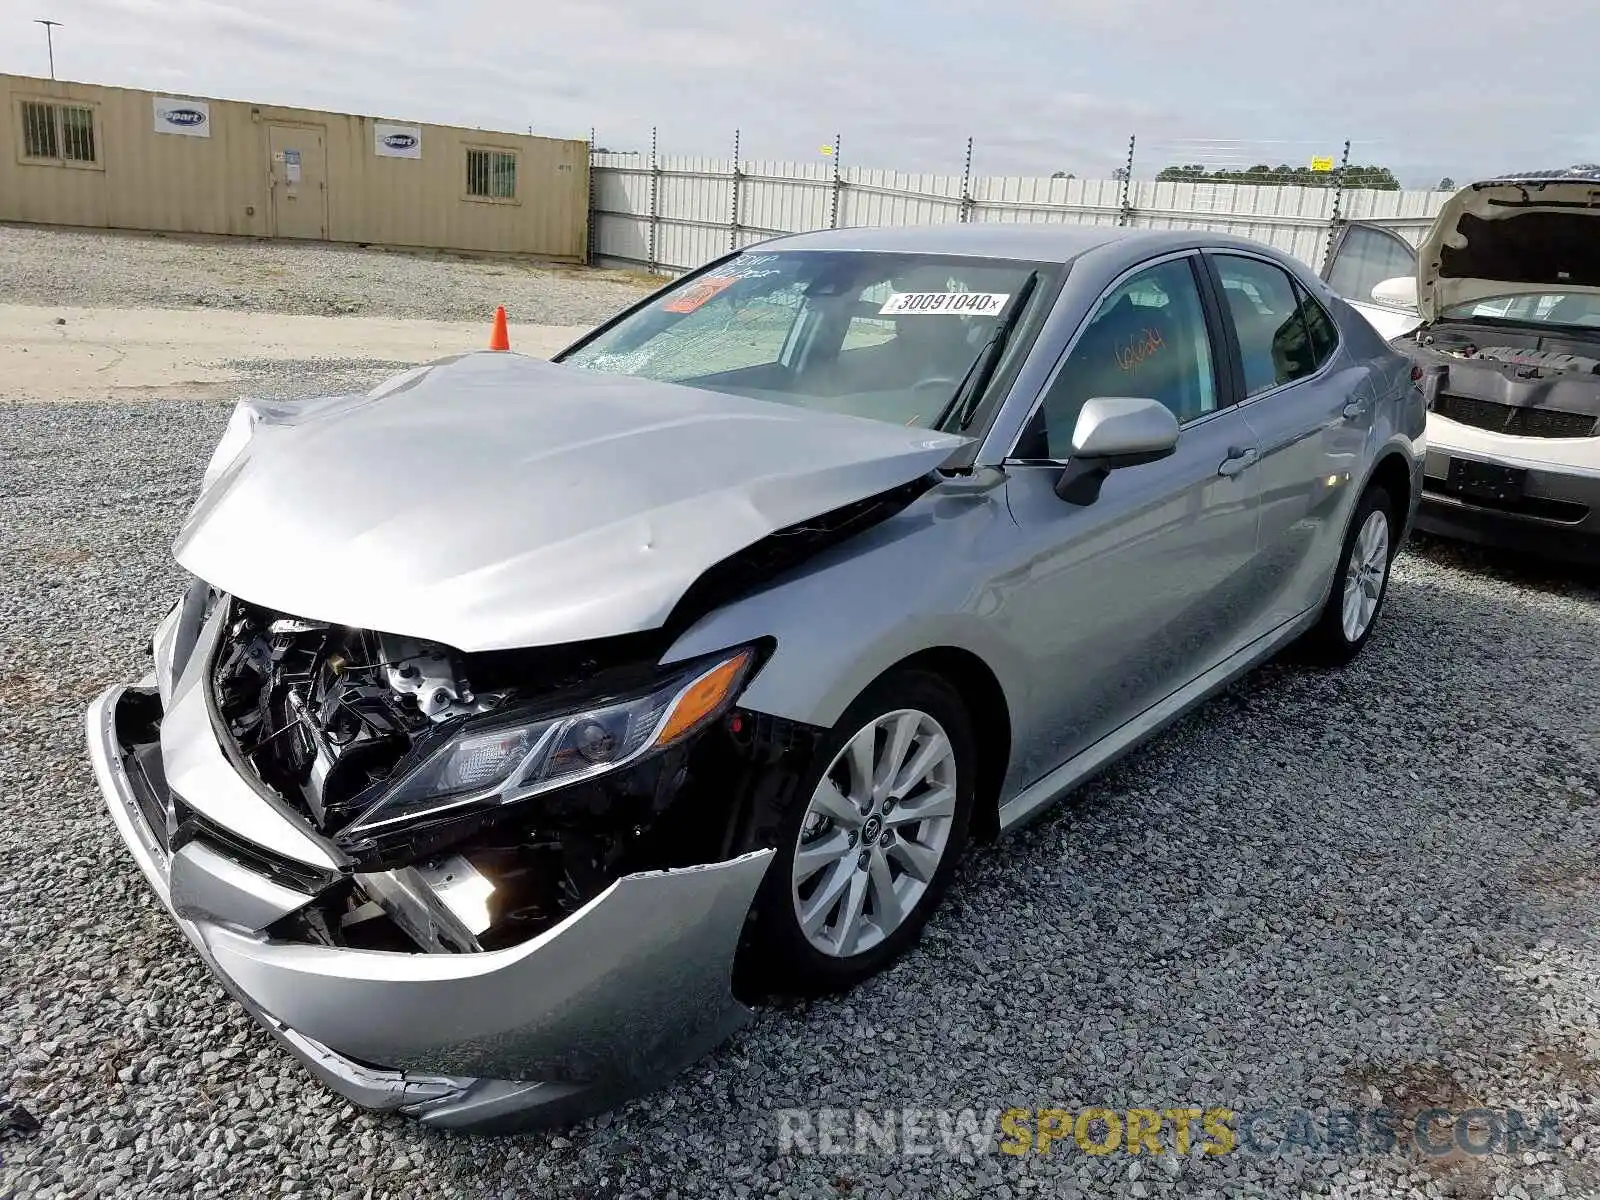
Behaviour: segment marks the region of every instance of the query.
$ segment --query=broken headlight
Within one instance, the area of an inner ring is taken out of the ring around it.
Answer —
[[[510,803],[599,775],[681,742],[728,709],[748,675],[755,656],[747,647],[673,677],[669,682],[649,693],[566,714],[468,725],[401,778],[351,825],[346,833],[368,832],[480,802]]]

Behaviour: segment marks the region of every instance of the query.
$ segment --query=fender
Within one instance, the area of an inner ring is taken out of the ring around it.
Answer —
[[[1022,656],[983,615],[1000,602],[990,588],[971,582],[994,576],[974,561],[984,557],[984,533],[995,523],[1013,524],[999,489],[980,494],[960,493],[955,485],[940,485],[898,515],[811,560],[767,586],[708,613],[685,630],[662,658],[666,664],[785,630],[772,655],[746,689],[741,704],[747,709],[820,727],[832,726],[855,697],[885,671],[918,652],[947,647],[968,651],[983,660],[996,675],[1012,715],[1026,710]]]

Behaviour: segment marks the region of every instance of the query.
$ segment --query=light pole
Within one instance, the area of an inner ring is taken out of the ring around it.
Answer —
[[[52,27],[61,26],[61,22],[48,19],[36,19],[35,23],[39,23],[46,28],[49,63],[50,77],[53,81],[55,77],[53,54],[53,32]]]

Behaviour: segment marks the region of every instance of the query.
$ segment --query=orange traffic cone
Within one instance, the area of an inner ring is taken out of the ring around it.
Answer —
[[[497,306],[494,315],[488,349],[492,351],[509,351],[510,347],[506,312],[504,306]]]

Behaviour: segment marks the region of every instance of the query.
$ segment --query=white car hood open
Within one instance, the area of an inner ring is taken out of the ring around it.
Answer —
[[[1600,190],[1600,177],[1534,177],[1483,182],[1462,189],[1443,206],[1418,251],[1418,307],[1421,318],[1430,322],[1452,307],[1494,297],[1553,292],[1600,295]]]
[[[690,585],[710,566],[777,530],[915,479],[947,459],[964,437],[485,352],[442,361],[368,394],[293,405],[257,405],[254,434],[204,491],[176,540],[175,555],[185,569],[223,591],[286,614],[437,641],[467,652],[558,644],[657,628]]]

